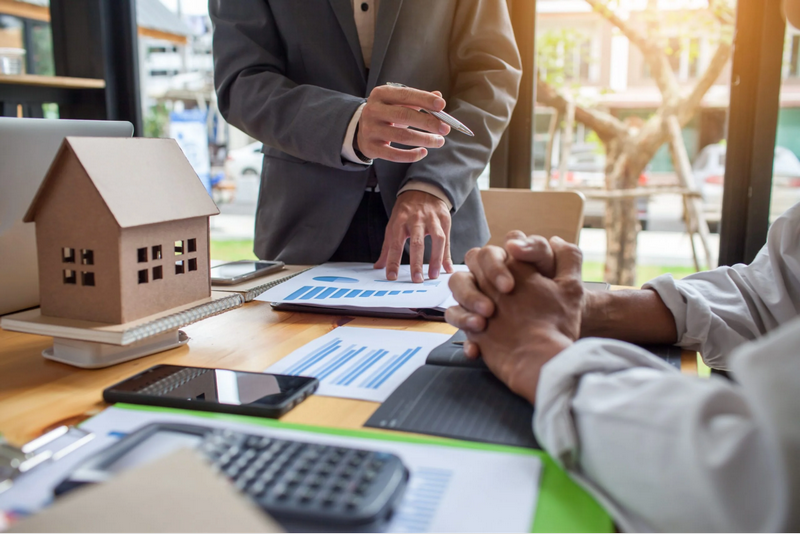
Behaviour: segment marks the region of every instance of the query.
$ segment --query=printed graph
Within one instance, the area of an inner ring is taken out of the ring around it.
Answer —
[[[447,491],[449,483],[453,475],[451,470],[445,469],[420,467],[414,470],[411,475],[406,493],[387,531],[394,532],[426,532],[431,530],[432,523],[440,506],[441,500]]]
[[[344,344],[341,337],[337,337],[301,358],[285,371],[284,374],[316,377],[322,384],[377,390],[397,373],[407,363],[422,350],[421,346],[412,347],[400,352],[357,344]]]
[[[322,286],[315,286],[307,285],[298,289],[283,299],[285,301],[313,301],[329,299],[339,299],[343,298],[348,299],[376,298],[401,295],[407,295],[417,293],[428,293],[427,289],[380,290],[357,288],[345,288]]]

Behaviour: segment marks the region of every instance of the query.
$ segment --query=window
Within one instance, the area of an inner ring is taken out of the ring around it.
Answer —
[[[183,260],[179,261],[175,261],[175,274],[177,275],[186,273],[185,272],[185,264]]]
[[[94,272],[81,272],[81,284],[84,286],[89,286],[91,287],[95,286],[95,279]]]
[[[71,248],[66,248],[66,247],[62,249],[62,263],[75,263],[75,249]]]
[[[182,241],[175,241],[174,250],[176,256],[178,255],[182,255],[184,252],[184,241],[180,240]]]
[[[137,251],[137,255],[138,263],[144,263],[148,262],[147,246],[142,248],[138,248]]]
[[[196,252],[196,238],[192,238],[188,240],[188,252],[191,253]]]
[[[800,34],[791,36],[791,42],[786,44],[790,47],[789,54],[789,77],[795,78],[800,77]]]
[[[592,53],[592,40],[581,37],[581,40],[571,46],[565,47],[564,56],[564,63],[565,79],[572,81],[590,81],[591,77],[590,68],[593,60]]]
[[[93,250],[85,249],[81,249],[81,265],[94,265]]]
[[[155,260],[161,260],[163,256],[162,255],[162,245],[152,246],[152,259]]]
[[[154,280],[159,280],[163,279],[163,270],[162,266],[155,266],[157,267],[153,267],[152,278]]]
[[[64,269],[63,272],[63,283],[66,284],[75,285],[77,282],[77,278],[76,271],[68,269]]]
[[[138,283],[140,284],[144,284],[148,283],[148,269],[138,270]]]
[[[196,258],[192,258],[188,260],[188,270],[191,271],[197,271],[197,260]]]

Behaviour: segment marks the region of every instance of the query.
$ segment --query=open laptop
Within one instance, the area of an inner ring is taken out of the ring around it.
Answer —
[[[49,168],[52,161],[66,136],[98,137],[130,137],[133,133],[133,125],[127,122],[0,118],[0,316],[39,305],[39,287],[37,257],[34,224],[21,222],[23,217]]]

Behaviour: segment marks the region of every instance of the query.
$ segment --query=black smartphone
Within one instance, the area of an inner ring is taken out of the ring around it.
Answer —
[[[280,417],[315,391],[320,383],[316,378],[206,368],[169,365],[157,365],[103,390],[103,397],[106,402],[113,403],[120,402],[129,403],[275,418]]]
[[[254,261],[244,260],[218,265],[211,268],[210,273],[212,284],[217,285],[233,285],[237,284],[282,270],[286,265],[280,261]]]

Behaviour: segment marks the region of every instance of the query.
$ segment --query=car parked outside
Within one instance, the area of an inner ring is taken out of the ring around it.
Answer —
[[[704,147],[698,155],[693,165],[693,172],[695,181],[703,197],[704,212],[711,231],[718,231],[721,215],[725,170],[726,146],[721,143]],[[784,147],[775,147],[770,213],[770,223],[790,207],[800,200],[800,161],[792,151]]]
[[[243,176],[260,176],[263,163],[262,142],[255,142],[241,148],[235,149],[228,152],[225,162],[225,173],[228,178],[236,181]]]
[[[601,190],[605,188],[605,176],[606,158],[604,154],[597,152],[594,145],[584,144],[574,145],[568,162],[565,182],[567,189],[594,189]],[[600,228],[604,227],[604,221],[606,201],[601,199],[587,199],[584,208],[584,227]],[[648,209],[649,197],[637,197],[636,203],[637,211],[637,217],[643,230],[647,230]],[[554,190],[558,188],[559,180],[558,161],[553,164],[554,171],[550,183],[550,188]],[[647,174],[642,174],[639,179],[639,187],[647,184]]]

